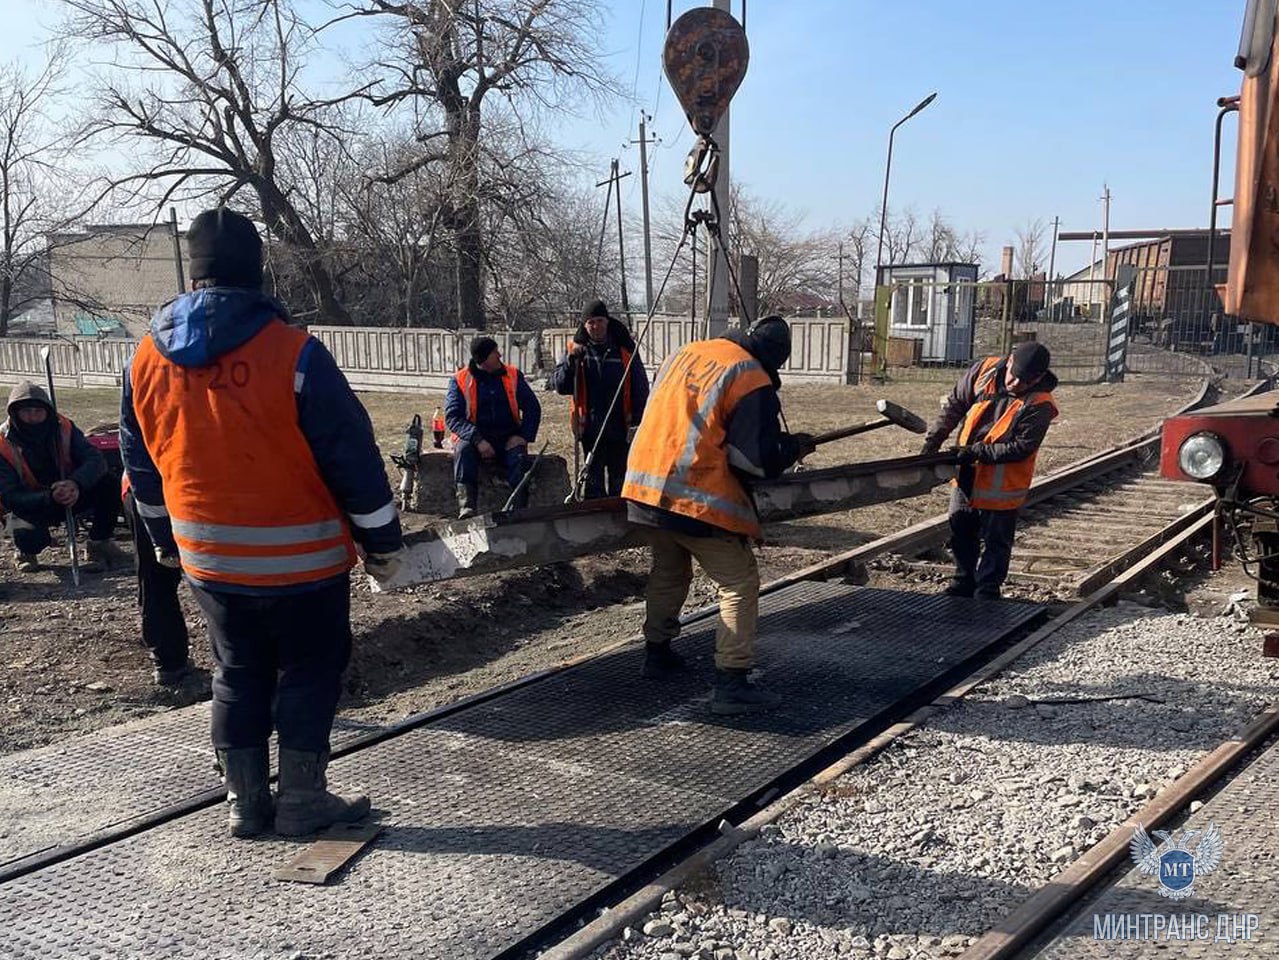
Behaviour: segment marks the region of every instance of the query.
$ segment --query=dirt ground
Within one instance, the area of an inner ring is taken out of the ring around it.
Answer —
[[[349,716],[372,722],[395,720],[632,637],[641,625],[647,558],[641,550],[421,587],[375,598],[361,581],[353,587],[354,652],[342,710]],[[194,659],[202,670],[177,693],[154,687],[140,638],[132,567],[87,577],[79,591],[72,586],[63,548],[56,546],[41,557],[50,567],[30,576],[16,574],[7,544],[0,560],[0,754],[22,749],[208,697],[209,661],[198,611],[183,588]],[[1198,381],[1134,376],[1122,385],[1063,387],[1056,392],[1061,412],[1040,455],[1039,472],[1048,472],[1148,429],[1195,394]],[[944,510],[945,492],[941,490],[910,500],[772,526],[759,560],[766,580]],[[896,383],[886,386],[785,386],[781,395],[791,430],[816,432],[875,418],[874,401],[883,395],[931,419],[948,385]],[[403,449],[403,429],[415,412],[427,420],[443,395],[363,394],[384,456]],[[890,427],[823,447],[807,461],[813,467],[912,454],[921,438]],[[61,407],[83,427],[117,419],[117,394],[110,390],[66,390],[59,393]],[[565,398],[541,392],[549,451],[573,459]],[[712,602],[714,589],[700,576],[694,583],[690,606]],[[1233,394],[1243,386],[1229,384],[1223,389]],[[387,459],[393,485],[399,479]]]

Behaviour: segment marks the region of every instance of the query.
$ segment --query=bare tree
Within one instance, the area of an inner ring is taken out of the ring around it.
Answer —
[[[1034,218],[1015,231],[1017,242],[1015,250],[1017,268],[1022,278],[1030,279],[1042,270],[1044,255],[1046,225],[1042,219]]]
[[[734,184],[731,201],[731,226],[728,248],[756,255],[759,261],[758,305],[761,315],[784,311],[805,298],[831,303],[837,299],[837,264],[834,258],[838,242],[834,233],[828,230],[804,230],[802,213],[789,209],[777,201],[764,201],[752,196],[739,184]]]
[[[16,63],[0,66],[0,281],[0,337],[7,336],[10,319],[38,300],[52,296],[52,283],[49,272],[49,239],[65,230],[76,214],[69,207],[76,191],[69,190],[68,173],[61,165],[67,140],[50,117],[50,108],[58,93],[55,85],[67,62],[64,53],[54,49],[40,72],[31,74]]]
[[[491,97],[532,109],[568,106],[567,94],[607,97],[617,92],[616,82],[599,68],[600,4],[597,0],[479,0],[360,0],[357,15],[380,15],[390,18],[398,37],[397,54],[379,61],[387,81],[371,101],[382,106],[416,102],[428,105],[427,124],[417,133],[423,149],[414,161],[386,174],[390,182],[426,165],[445,162],[450,193],[443,222],[453,236],[457,265],[458,316],[464,326],[479,328],[485,324],[482,283],[485,261],[483,161],[485,103]]]
[[[309,284],[317,312],[325,321],[349,322],[315,236],[316,225],[307,221],[279,162],[289,138],[304,132],[340,139],[345,132],[332,127],[333,108],[368,90],[362,83],[323,98],[309,91],[302,78],[315,33],[289,0],[61,0],[71,13],[64,32],[68,39],[111,46],[115,61],[98,72],[98,110],[86,131],[99,141],[115,144],[137,167],[109,176],[106,187],[114,199],[141,203],[158,212],[172,197],[225,203],[244,187],[250,188],[267,231],[297,258]]]

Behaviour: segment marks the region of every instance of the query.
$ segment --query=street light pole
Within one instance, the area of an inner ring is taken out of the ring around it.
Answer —
[[[891,128],[889,137],[884,186],[881,208],[881,221],[879,231],[876,265],[876,284],[879,284],[882,267],[882,257],[886,220],[889,183],[894,136],[897,128],[929,105],[938,96],[935,91],[929,95],[917,105]]]

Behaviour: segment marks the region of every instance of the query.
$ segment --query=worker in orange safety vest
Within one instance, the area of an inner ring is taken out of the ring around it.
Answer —
[[[642,418],[649,392],[648,378],[634,340],[625,324],[610,315],[606,303],[597,299],[589,305],[566,353],[552,372],[548,386],[559,394],[570,397],[570,424],[575,439],[590,458],[589,471],[585,479],[585,498],[621,495],[632,434]]]
[[[262,243],[252,220],[221,207],[198,214],[187,233],[192,290],[160,308],[123,375],[120,448],[139,511],[161,563],[181,567],[206,621],[215,665],[212,687],[212,739],[227,788],[229,832],[240,838],[270,830],[293,837],[364,817],[371,808],[368,797],[344,798],[327,791],[330,733],[351,648],[349,573],[362,546],[365,572],[381,582],[392,576],[403,558],[399,518],[369,417],[324,345],[291,322],[285,306],[263,292]],[[279,742],[279,789],[274,808],[270,791],[268,742],[274,726]]]
[[[1027,499],[1039,448],[1058,410],[1051,393],[1059,381],[1049,368],[1051,356],[1047,347],[1037,342],[1020,343],[1009,356],[988,357],[972,365],[955,386],[929,430],[921,453],[936,453],[949,434],[962,423],[958,439],[961,463],[952,489],[949,516],[955,573],[945,592],[951,596],[999,599],[1009,568],[1018,511]]]
[[[767,317],[745,332],[732,331],[719,338],[689,343],[664,365],[632,445],[622,495],[627,501],[627,520],[639,526],[653,556],[646,596],[644,677],[662,679],[683,669],[683,659],[670,645],[680,632],[679,614],[692,584],[692,559],[719,585],[720,621],[716,636],[716,677],[709,708],[716,714],[751,713],[778,705],[781,697],[750,682],[758,620],[759,572],[751,543],[763,536],[759,520],[743,478],[774,478],[812,448],[809,435],[783,433],[780,426],[779,371],[791,352],[790,328],[781,317]]]

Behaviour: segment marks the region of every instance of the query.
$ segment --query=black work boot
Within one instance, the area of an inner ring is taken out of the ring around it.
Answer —
[[[686,667],[685,659],[679,654],[673,650],[669,642],[661,643],[647,642],[645,646],[645,657],[641,672],[642,677],[653,679],[665,679],[684,671]]]
[[[217,751],[217,758],[227,791],[229,833],[235,837],[251,837],[270,830],[273,818],[272,801],[269,784],[269,749],[264,745],[259,747],[251,747]]]
[[[281,747],[279,751],[279,785],[275,817],[275,832],[284,836],[302,836],[321,830],[338,822],[356,822],[368,815],[371,805],[368,796],[345,798],[328,792],[325,773],[329,758],[328,751],[320,753],[301,751]]]
[[[943,594],[954,597],[971,598],[974,594],[974,585],[972,581],[959,577],[953,577],[949,585],[943,590]]]
[[[456,488],[456,493],[459,510],[459,519],[464,519],[476,515],[477,491],[477,484],[457,483]]]
[[[719,715],[731,715],[761,712],[778,706],[782,699],[779,694],[765,690],[751,683],[748,678],[749,669],[744,668],[717,668],[715,684],[710,703],[710,712]]]

